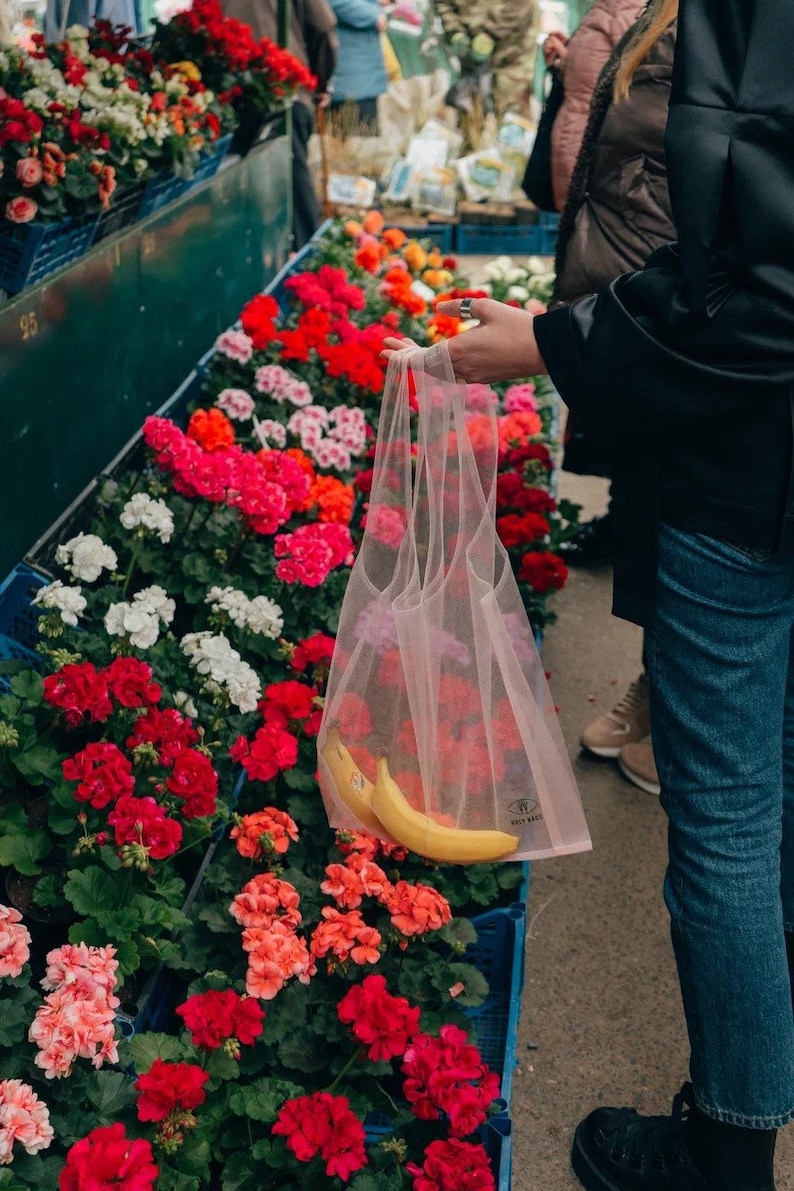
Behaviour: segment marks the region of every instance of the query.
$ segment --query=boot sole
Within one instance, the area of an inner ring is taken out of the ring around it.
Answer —
[[[586,744],[582,739],[579,746],[585,751],[600,758],[611,759],[618,759],[622,745],[612,746],[593,746]]]
[[[576,1129],[571,1155],[571,1164],[575,1174],[587,1191],[625,1191],[619,1185],[608,1178],[593,1165],[582,1142],[583,1124]]]
[[[636,787],[649,794],[657,797],[660,796],[661,788],[658,783],[654,783],[640,776],[626,766],[618,754],[618,765],[624,777]]]

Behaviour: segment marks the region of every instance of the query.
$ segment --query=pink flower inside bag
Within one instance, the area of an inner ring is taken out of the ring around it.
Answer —
[[[372,488],[363,541],[344,598],[318,742],[320,785],[331,826],[361,829],[439,862],[461,863],[538,858],[586,850],[591,846],[578,792],[529,622],[494,519],[498,444],[496,413],[455,380],[446,346],[400,353],[390,364],[382,405]]]

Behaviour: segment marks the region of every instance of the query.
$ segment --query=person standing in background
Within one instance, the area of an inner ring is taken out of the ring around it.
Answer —
[[[621,42],[605,66],[594,93],[590,114],[562,216],[555,268],[557,276],[551,306],[566,305],[604,289],[621,274],[641,268],[653,251],[674,240],[676,233],[668,187],[664,141],[672,79],[679,0],[656,0]],[[648,793],[659,794],[659,784],[650,739],[649,688],[644,670],[611,710],[591,721],[580,738],[583,748],[599,757],[615,758],[627,779]],[[578,474],[610,476],[612,463],[602,444],[595,444],[575,413],[568,413],[563,468]],[[614,548],[611,512],[585,523],[559,551],[569,565],[611,561]]]
[[[330,82],[336,63],[337,41],[335,16],[327,0],[290,0],[289,50],[317,77],[317,87],[314,96],[306,91],[299,91],[291,111],[292,133],[292,163],[293,249],[298,250],[308,241],[320,225],[321,215],[308,164],[308,144],[314,128],[314,105],[326,107],[330,99]],[[278,0],[221,0],[225,13],[249,25],[257,39],[265,37],[272,41],[278,41]]]
[[[357,126],[355,131],[362,135],[378,135],[378,97],[387,90],[388,83],[380,35],[386,30],[387,19],[384,10],[390,0],[329,0],[338,24],[339,46],[337,69],[333,78],[332,111],[343,107],[350,112]]]
[[[602,70],[621,38],[636,21],[644,6],[644,0],[597,0],[570,40],[560,33],[550,34],[543,46],[547,66],[557,72],[563,83],[565,92],[563,101],[554,121],[551,137],[551,164],[554,198],[557,209],[562,210],[565,205],[571,180],[587,124],[592,96]]]

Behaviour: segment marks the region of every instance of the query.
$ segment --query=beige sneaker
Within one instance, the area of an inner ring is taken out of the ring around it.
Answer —
[[[652,744],[649,740],[644,742],[627,744],[621,750],[618,757],[618,764],[624,776],[633,784],[647,793],[658,796],[661,789],[657,770],[653,754]]]
[[[612,710],[591,722],[581,736],[581,747],[598,756],[608,758],[617,758],[625,745],[641,741],[647,737],[650,731],[649,695],[647,678],[644,672],[629,688]]]

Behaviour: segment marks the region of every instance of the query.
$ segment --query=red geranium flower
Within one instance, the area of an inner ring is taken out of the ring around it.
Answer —
[[[317,693],[315,689],[295,680],[288,680],[280,683],[274,683],[267,687],[259,706],[267,723],[276,723],[286,728],[291,721],[303,721],[314,711],[314,699]]]
[[[263,1031],[265,1014],[254,997],[243,997],[232,989],[219,991],[211,990],[205,993],[192,996],[175,1011],[181,1017],[192,1036],[193,1046],[216,1049],[231,1041],[251,1046]],[[239,1045],[225,1048],[239,1058]]]
[[[158,703],[162,695],[162,687],[152,679],[152,667],[139,659],[128,657],[117,657],[104,671],[112,696],[125,708],[137,708]]]
[[[266,724],[257,731],[251,743],[241,735],[229,751],[232,759],[242,764],[251,780],[270,781],[281,771],[292,768],[297,763],[298,753],[298,741],[296,737],[277,724]]]
[[[108,818],[109,825],[114,828],[116,844],[121,849],[129,848],[131,861],[145,868],[148,857],[155,859],[164,859],[174,854],[178,849],[182,839],[182,826],[177,822],[168,818],[165,812],[151,796],[142,798],[128,797],[120,798]]]
[[[364,1145],[365,1136],[363,1124],[354,1114],[346,1097],[332,1095],[326,1092],[317,1093],[285,1101],[271,1130],[275,1136],[285,1136],[287,1146],[299,1161],[310,1162],[318,1153],[326,1165],[326,1172],[329,1177],[339,1177],[343,1182],[367,1163]]]
[[[278,333],[275,322],[279,314],[278,302],[271,296],[261,294],[251,299],[242,310],[241,317],[242,328],[251,339],[255,350],[264,350]]]
[[[217,809],[216,800],[218,789],[218,775],[214,768],[210,759],[203,753],[195,749],[185,749],[176,757],[171,775],[166,781],[166,786],[169,791],[184,800],[182,813],[186,819],[194,819],[214,815]]]
[[[449,1128],[451,1136],[463,1136],[471,1133],[486,1120],[488,1108],[499,1093],[499,1078],[484,1063],[477,1048],[469,1043],[465,1031],[454,1025],[441,1026],[438,1038],[423,1034],[417,1035],[407,1048],[403,1062],[404,1094],[415,1115],[422,1120],[436,1120],[445,1112],[449,1118]]]
[[[206,1096],[204,1086],[209,1079],[209,1074],[196,1064],[180,1063],[168,1063],[157,1057],[148,1073],[138,1077],[134,1086],[138,1092],[138,1119],[142,1121],[163,1121],[176,1111],[189,1112],[203,1103]]]
[[[437,1140],[430,1143],[425,1150],[425,1160],[422,1168],[411,1162],[406,1165],[406,1170],[414,1178],[413,1191],[495,1191],[496,1185],[489,1158],[483,1146],[451,1138],[447,1141]]]
[[[185,749],[199,741],[199,734],[190,721],[175,709],[163,709],[151,708],[137,719],[132,734],[127,740],[127,748],[133,749],[142,744],[152,744],[157,750],[160,763],[164,765],[172,765],[178,755]]]
[[[53,675],[46,676],[43,681],[43,693],[46,701],[64,712],[67,725],[73,727],[81,723],[85,717],[94,722],[102,722],[110,716],[113,710],[107,678],[104,672],[98,672],[91,662],[68,664]]]
[[[568,576],[568,568],[562,560],[550,551],[530,551],[522,557],[518,574],[519,580],[528,584],[540,594],[545,594],[551,590],[560,590],[566,583]]]
[[[107,742],[88,743],[87,747],[64,761],[62,767],[63,776],[69,781],[75,781],[79,783],[74,793],[77,801],[88,802],[96,810],[103,809],[111,802],[134,791],[135,781],[130,761],[115,744]]]
[[[550,532],[550,525],[546,518],[535,512],[526,512],[522,514],[507,514],[497,518],[496,525],[497,531],[505,547],[510,548],[529,544],[543,539]]]
[[[369,1058],[375,1061],[388,1061],[393,1057],[403,1055],[410,1039],[415,1035],[419,1027],[420,1007],[411,1007],[406,998],[393,996],[387,990],[385,977],[378,975],[370,975],[360,984],[353,986],[337,1006],[337,1013],[342,1022],[351,1025],[354,1036],[368,1047]]]
[[[291,663],[293,669],[303,673],[310,665],[314,666],[330,662],[333,653],[335,641],[333,637],[321,633],[317,633],[310,637],[299,642],[293,653]]]
[[[59,1176],[58,1191],[102,1191],[116,1188],[120,1191],[151,1191],[159,1174],[151,1145],[147,1140],[127,1138],[124,1126],[120,1122],[109,1126],[97,1128],[72,1146],[66,1156],[66,1163]]]

